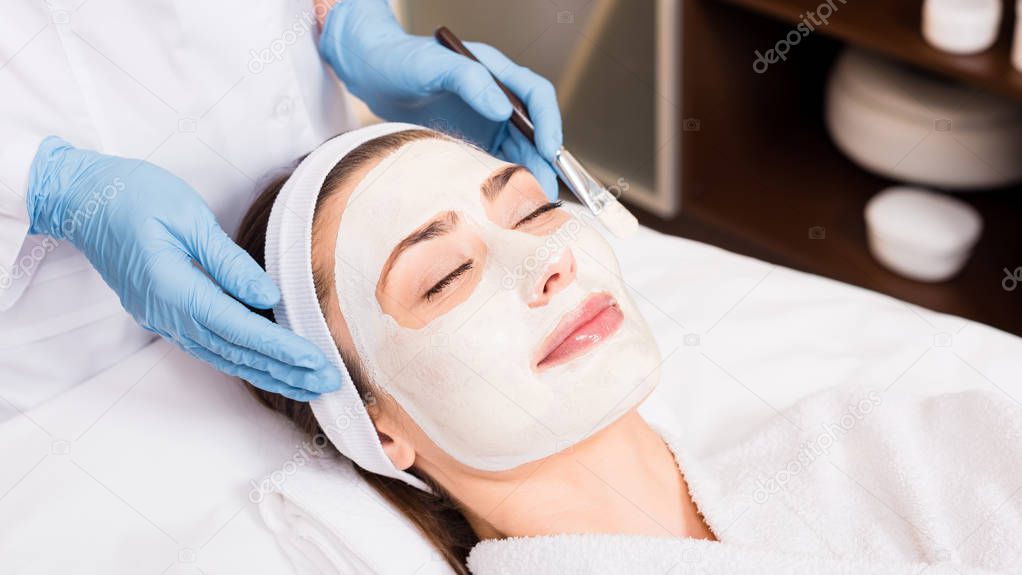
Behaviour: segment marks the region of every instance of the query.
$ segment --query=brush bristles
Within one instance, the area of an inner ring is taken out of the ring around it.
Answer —
[[[638,228],[638,222],[636,217],[621,204],[616,200],[605,205],[598,215],[598,218],[605,227],[618,238],[624,239],[630,236],[636,232]]]

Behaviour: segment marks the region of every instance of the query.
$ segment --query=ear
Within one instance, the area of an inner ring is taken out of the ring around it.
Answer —
[[[380,412],[374,420],[380,442],[384,451],[395,467],[400,470],[406,470],[412,466],[415,461],[416,453],[409,436],[390,414]]]

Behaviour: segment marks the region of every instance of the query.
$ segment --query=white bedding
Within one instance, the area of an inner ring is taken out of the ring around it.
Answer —
[[[697,508],[718,540],[714,542],[666,537],[578,534],[492,539],[474,547],[467,561],[474,575],[562,575],[605,574],[650,575],[799,573],[804,574],[979,575],[983,573],[1017,573],[1022,556],[1022,498],[1015,498],[1022,486],[1022,407],[999,392],[980,389],[921,398],[912,393],[850,385],[831,388],[805,398],[732,447],[705,457],[693,456],[684,439],[659,430],[674,453]]]
[[[293,571],[250,502],[251,481],[292,465],[304,439],[256,404],[238,384],[158,341],[115,368],[29,412],[0,425],[0,562],[5,573],[285,573]],[[928,393],[977,387],[991,389],[1021,400],[1022,340],[989,327],[929,311],[861,289],[732,254],[710,246],[643,230],[635,239],[615,243],[635,299],[656,332],[665,357],[662,385],[642,408],[646,416],[685,435],[705,453],[733,442],[783,407],[813,391],[842,383],[893,385]],[[355,564],[392,566],[397,549],[419,573],[442,568],[393,512],[364,498],[353,527],[384,529],[388,536],[352,543]],[[363,485],[350,484],[351,497],[372,498]]]

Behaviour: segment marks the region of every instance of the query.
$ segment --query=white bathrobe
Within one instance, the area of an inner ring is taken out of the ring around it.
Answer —
[[[923,573],[1019,572],[1022,560],[1022,408],[1000,392],[970,391],[924,399],[860,388],[836,388],[801,401],[751,437],[725,451],[706,457],[696,456],[680,439],[661,429],[686,477],[692,497],[719,542],[621,535],[565,535],[488,540],[476,545],[468,559],[472,572],[481,575],[603,573]]]
[[[725,450],[703,455],[670,430],[657,428],[673,450],[695,502],[718,541],[618,535],[572,534],[482,541],[473,548],[467,563],[476,575],[608,574],[863,573],[938,575],[1020,572],[1022,561],[1022,408],[1001,392],[972,391],[922,398],[860,388],[834,388],[802,400],[746,439]],[[349,463],[324,459],[300,465],[260,502],[261,515],[300,573],[452,573],[406,519],[384,508],[382,500],[356,477]]]

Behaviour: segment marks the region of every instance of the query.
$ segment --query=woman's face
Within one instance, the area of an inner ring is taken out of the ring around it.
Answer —
[[[614,253],[594,227],[596,221],[548,202],[538,182],[524,168],[503,162],[460,142],[426,138],[405,145],[367,170],[350,192],[338,195],[337,204],[328,207],[341,213],[333,256],[338,302],[350,340],[374,384],[387,391],[434,444],[462,464],[484,471],[506,470],[550,455],[582,440],[611,423],[642,400],[658,381],[659,351],[645,323],[626,294]]]

